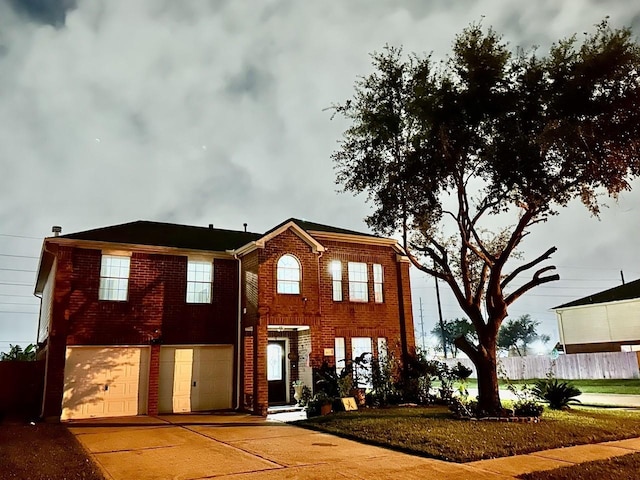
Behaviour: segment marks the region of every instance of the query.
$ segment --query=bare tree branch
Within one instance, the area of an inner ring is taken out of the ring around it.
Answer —
[[[545,277],[541,277],[542,274],[548,271],[555,270],[556,266],[548,266],[537,271],[534,275],[532,280],[522,286],[512,293],[508,295],[505,299],[505,303],[507,306],[512,303],[522,295],[531,289],[542,284],[550,282],[559,280],[560,276],[557,274],[551,276]]]
[[[551,255],[557,251],[557,249],[555,246],[550,248],[544,253],[532,261],[515,269],[512,273],[507,276],[501,283],[501,288],[505,288],[516,276],[525,271],[535,266],[545,260],[549,259]]]

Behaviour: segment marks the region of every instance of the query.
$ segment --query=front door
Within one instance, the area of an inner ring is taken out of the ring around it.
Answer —
[[[286,342],[283,340],[269,340],[267,348],[267,369],[268,391],[268,400],[269,404],[282,404],[286,403],[287,384],[286,377]]]

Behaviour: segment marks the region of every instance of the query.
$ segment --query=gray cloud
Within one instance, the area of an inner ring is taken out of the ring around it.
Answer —
[[[368,209],[363,198],[338,193],[330,156],[347,124],[322,109],[352,96],[354,81],[371,70],[369,53],[387,44],[404,46],[405,52],[432,52],[437,59],[447,56],[454,36],[472,21],[494,26],[513,45],[539,45],[542,53],[554,40],[587,30],[609,14],[613,25],[639,24],[640,8],[635,1],[602,2],[594,0],[524,2],[511,0],[372,2],[221,1],[123,0],[36,1],[0,0],[0,234],[48,235],[52,224],[61,224],[68,233],[142,218],[240,229],[245,220],[253,231],[265,230],[291,216],[362,230]],[[557,243],[556,261],[565,280],[520,302],[512,313],[540,315],[552,336],[554,326],[549,307],[615,284],[619,268],[624,268],[628,279],[640,277],[640,257],[635,243],[640,194],[637,188],[603,213],[602,222],[592,221],[579,205],[573,205],[528,237],[524,249],[531,255]],[[16,322],[0,312],[0,340],[33,338],[36,320]],[[417,275],[414,282],[416,299],[422,295],[429,324],[434,323],[433,282]],[[39,241],[7,242],[0,236],[0,253],[39,255]],[[444,308],[448,318],[461,315],[450,299]]]
[[[71,10],[77,6],[76,0],[6,0],[13,9],[19,14],[31,21],[44,24],[50,25],[58,28],[64,26],[67,14]]]

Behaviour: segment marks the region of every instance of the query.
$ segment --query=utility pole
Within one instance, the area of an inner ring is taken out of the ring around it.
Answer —
[[[446,334],[443,320],[439,290],[438,282],[438,278],[434,276],[435,282],[437,302],[439,318],[439,322],[441,330],[442,344],[443,351],[445,360],[447,357],[446,338]]]
[[[622,285],[625,285],[625,281],[623,271],[624,270],[620,270],[621,279],[622,281]]]
[[[421,340],[422,348],[423,352],[426,352],[425,340],[424,329],[423,308],[422,307],[422,299],[420,296],[419,301],[420,322],[421,328]]]

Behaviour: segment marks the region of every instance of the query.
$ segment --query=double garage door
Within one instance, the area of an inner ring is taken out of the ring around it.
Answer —
[[[61,420],[100,417],[130,416],[147,413],[149,382],[149,347],[68,347],[66,354],[64,390]],[[198,411],[231,408],[232,404],[233,366],[233,346],[208,346],[204,347],[162,347],[160,352],[159,393],[159,409],[161,413]]]

